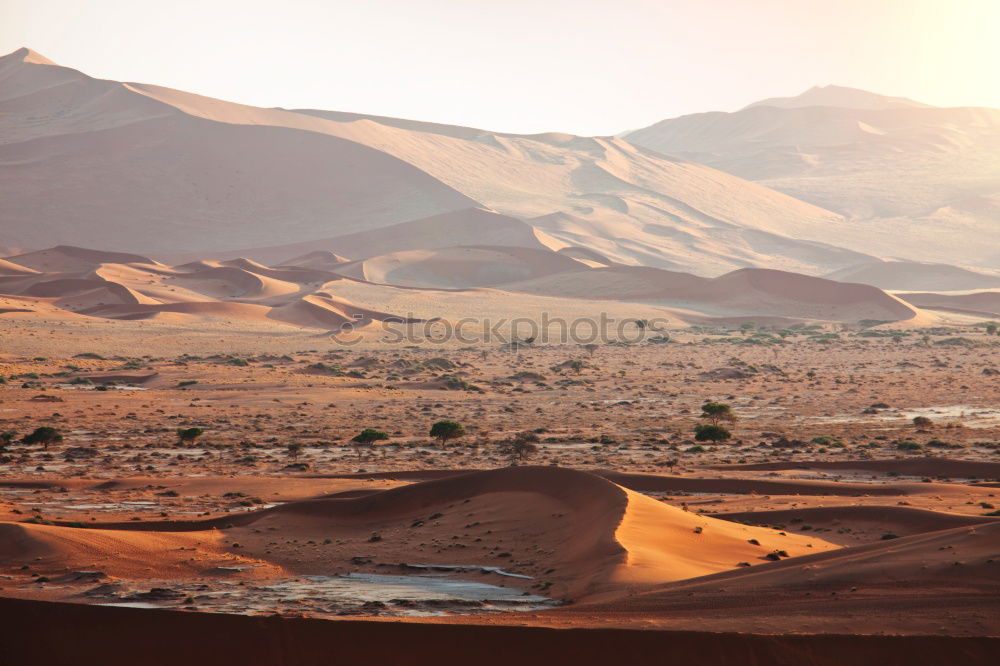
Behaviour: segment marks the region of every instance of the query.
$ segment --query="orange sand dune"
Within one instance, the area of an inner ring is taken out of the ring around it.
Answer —
[[[364,326],[372,321],[395,320],[403,321],[402,317],[357,306],[343,300],[320,293],[306,296],[286,304],[274,307],[268,312],[268,318],[273,320],[304,327],[337,330],[347,324],[354,326]]]
[[[323,284],[330,281],[339,279],[336,274],[325,270],[310,269],[290,266],[277,268],[272,268],[245,258],[240,258],[221,262],[225,266],[233,267],[261,276],[288,283],[310,284]]]
[[[316,571],[342,566],[337,547],[312,553],[286,552],[268,546],[270,527],[300,539],[333,536],[349,541],[360,539],[374,559],[387,562],[414,561],[442,564],[492,565],[554,581],[563,595],[574,597],[608,593],[727,570],[745,562],[755,565],[769,564],[768,553],[781,549],[794,556],[838,547],[819,538],[778,534],[777,530],[748,526],[687,512],[620,487],[588,473],[548,467],[515,467],[456,475],[362,496],[290,503],[269,509],[204,521],[104,523],[96,527],[119,530],[201,531],[218,528],[242,544],[241,552],[267,558],[285,568]],[[367,539],[373,532],[382,537],[374,543]],[[456,545],[451,535],[462,536]],[[426,546],[439,540],[441,546]]]
[[[5,260],[40,272],[77,272],[94,270],[107,263],[128,264],[146,264],[155,266],[160,265],[151,259],[135,254],[102,251],[64,245],[60,245],[49,249],[36,251],[25,254],[7,257]]]
[[[739,621],[745,627],[761,626],[760,617],[774,631],[803,630],[862,633],[887,630],[897,633],[932,633],[943,625],[992,636],[1000,629],[1000,617],[996,613],[996,599],[1000,591],[1000,571],[995,558],[1000,549],[1000,521],[989,524],[946,529],[782,561],[771,566],[746,568],[664,585],[659,589],[608,602],[576,605],[559,612],[572,615],[579,613],[623,620],[630,617],[669,624],[673,618],[689,618],[696,613],[704,630],[724,630]],[[858,618],[869,618],[859,626]]]
[[[351,260],[327,250],[318,250],[285,260],[280,262],[281,266],[301,267],[306,268],[322,270],[330,270],[341,264],[349,262]]]
[[[297,285],[289,283],[232,266],[221,266],[188,273],[179,274],[167,282],[176,283],[199,293],[218,298],[260,299],[296,293],[299,289]]]
[[[214,531],[174,533],[88,529],[18,523],[0,522],[0,559],[8,566],[29,565],[33,568],[52,574],[77,570],[100,571],[108,575],[143,578],[199,575],[220,564],[244,559],[225,553],[221,533]]]
[[[33,269],[2,259],[0,259],[0,275],[29,275],[38,272]]]

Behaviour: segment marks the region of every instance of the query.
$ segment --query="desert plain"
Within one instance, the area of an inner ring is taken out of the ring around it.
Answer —
[[[742,635],[840,635],[940,637],[942,651],[953,638],[996,634],[997,559],[1000,419],[994,343],[981,333],[913,331],[880,338],[799,328],[774,345],[753,344],[749,329],[674,331],[669,342],[591,345],[345,345],[311,334],[196,325],[199,354],[179,351],[175,330],[130,322],[87,322],[55,327],[22,313],[3,317],[4,338],[29,340],[33,355],[6,353],[0,361],[0,430],[17,433],[0,467],[1,593],[7,598],[179,612],[478,626],[617,629]],[[705,401],[726,402],[735,414],[731,439],[716,443],[693,439]],[[64,439],[47,445],[18,445],[17,438],[43,426],[58,428]],[[428,436],[432,424],[443,419],[463,424],[465,435],[444,442]],[[351,441],[363,428],[381,429],[389,438],[366,444]],[[773,647],[780,663],[802,663],[794,646]],[[203,430],[195,440],[181,440],[178,430]],[[532,445],[513,445],[528,430]]]

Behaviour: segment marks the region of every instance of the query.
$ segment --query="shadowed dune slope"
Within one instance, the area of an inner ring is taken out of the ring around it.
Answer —
[[[899,298],[918,307],[929,309],[966,313],[989,318],[1000,318],[1000,291],[987,291],[967,294],[910,293],[899,294]]]
[[[709,469],[728,470],[750,470],[769,471],[818,469],[819,470],[858,470],[916,476],[938,476],[966,478],[1000,478],[1000,463],[960,460],[932,457],[912,457],[908,458],[879,460],[857,460],[759,463],[740,465],[713,465]]]
[[[717,518],[757,525],[786,525],[794,531],[805,525],[830,528],[849,527],[853,530],[861,527],[882,531],[872,539],[879,539],[885,533],[903,536],[967,526],[986,525],[999,522],[1000,518],[959,514],[897,506],[836,506],[764,511],[753,511],[713,514]],[[837,536],[826,535],[828,539],[838,542]]]
[[[551,275],[578,268],[582,265],[576,260],[548,250],[508,247],[465,246],[433,250],[410,250],[384,255],[345,265],[337,269],[340,274],[380,284],[428,288],[450,288],[501,287],[505,284],[539,276]]]
[[[264,262],[308,266],[298,255],[305,255],[305,261],[316,261],[315,251],[334,253],[341,261],[330,261],[329,255],[321,257],[321,266],[332,267],[349,260],[342,257],[358,260],[396,252],[418,249],[435,249],[466,245],[483,245],[543,249],[557,249],[564,245],[518,219],[481,208],[468,208],[377,228],[313,241],[242,250],[244,255]]]
[[[741,269],[716,278],[702,278],[694,275],[649,268],[616,266],[608,268],[579,269],[505,285],[506,289],[536,294],[580,298],[610,298],[664,304],[719,315],[748,314],[858,321],[868,319],[891,321],[916,318],[919,310],[876,288],[867,285],[843,283],[794,273],[764,269]]]
[[[838,270],[826,275],[827,279],[872,285],[883,289],[910,290],[954,291],[1000,287],[1000,273],[983,269],[973,270],[942,264],[896,261],[890,262],[867,263]]]
[[[37,63],[17,51],[0,59],[0,75],[5,95],[0,103],[7,140],[0,149],[3,163],[17,164],[16,171],[0,179],[0,190],[9,224],[0,233],[0,242],[38,247],[59,241],[157,252],[232,248],[235,238],[247,246],[275,244],[291,237],[305,239],[388,224],[478,204],[415,167],[381,151],[335,136],[297,127],[242,123],[238,105],[218,104],[219,115],[211,119],[172,105],[167,93],[155,99],[137,86],[92,78],[69,68]],[[29,243],[9,243],[14,230]],[[277,116],[300,116],[275,110]]]

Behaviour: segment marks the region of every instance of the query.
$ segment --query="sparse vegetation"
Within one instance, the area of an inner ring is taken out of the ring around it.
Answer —
[[[460,423],[450,420],[442,420],[433,424],[429,433],[431,437],[437,439],[441,445],[453,439],[461,438],[465,433],[465,429]]]
[[[29,445],[40,444],[46,449],[52,444],[62,442],[64,438],[60,431],[53,427],[49,426],[42,426],[37,428],[31,433],[25,436],[22,440],[22,444]]]

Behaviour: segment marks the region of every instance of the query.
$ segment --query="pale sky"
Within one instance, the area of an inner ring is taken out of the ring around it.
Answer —
[[[670,117],[708,110],[735,110],[761,98],[795,95],[814,85],[844,85],[944,106],[1000,106],[1000,0],[141,0],[0,0],[0,53],[27,46],[59,63],[101,78],[153,83],[253,105],[330,109],[434,121],[511,132],[560,131],[586,135],[614,134]]]

